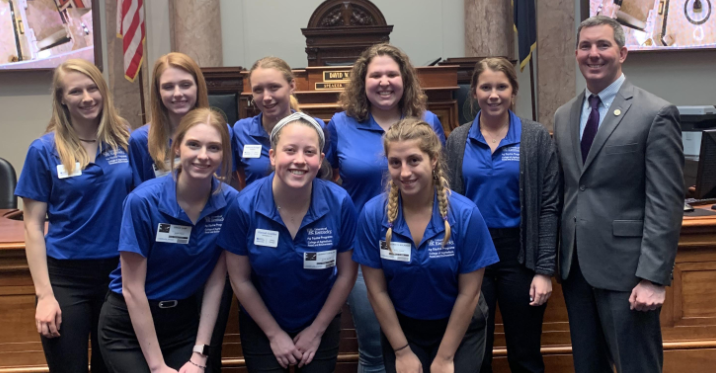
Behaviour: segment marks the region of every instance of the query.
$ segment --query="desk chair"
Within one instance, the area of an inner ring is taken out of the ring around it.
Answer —
[[[17,209],[17,197],[13,194],[17,183],[17,179],[15,171],[13,167],[9,162],[2,158],[0,158],[0,209]]]

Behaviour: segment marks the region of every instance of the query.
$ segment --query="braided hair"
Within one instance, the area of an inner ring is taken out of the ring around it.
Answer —
[[[436,160],[436,165],[432,174],[434,188],[437,196],[439,211],[445,226],[445,236],[442,243],[443,248],[449,240],[451,235],[451,229],[447,219],[449,203],[448,196],[450,192],[449,183],[445,174],[445,167],[443,163],[442,146],[438,137],[430,125],[424,121],[413,117],[409,117],[401,120],[390,127],[383,137],[384,151],[387,157],[391,143],[414,140],[418,140],[419,150],[428,155],[431,160]],[[386,245],[391,254],[393,253],[390,244],[392,237],[394,223],[397,218],[399,209],[398,202],[400,190],[392,180],[387,184],[387,191],[388,199],[386,209],[389,227],[386,233]]]

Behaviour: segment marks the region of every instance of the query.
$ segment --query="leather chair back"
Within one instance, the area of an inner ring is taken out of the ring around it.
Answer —
[[[17,179],[15,171],[13,167],[9,162],[2,158],[0,158],[0,209],[17,209],[17,198],[14,194],[15,188],[17,183]]]

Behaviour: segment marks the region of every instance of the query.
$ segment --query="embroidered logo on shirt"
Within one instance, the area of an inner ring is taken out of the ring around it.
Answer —
[[[427,247],[430,259],[438,258],[451,257],[455,256],[455,245],[453,240],[451,238],[446,244],[444,248],[442,245],[444,239],[432,239],[428,241]]]
[[[519,162],[520,149],[520,145],[518,144],[503,149],[502,152],[502,161],[515,161]]]
[[[128,163],[128,156],[123,150],[119,149],[116,152],[110,149],[103,153],[109,165],[113,165],[117,164]]]
[[[217,215],[205,217],[205,233],[210,234],[219,233],[221,229],[224,219],[223,215]]]
[[[307,246],[310,247],[333,246],[333,235],[331,230],[326,227],[324,228],[308,228],[307,231],[308,236],[307,239]]]

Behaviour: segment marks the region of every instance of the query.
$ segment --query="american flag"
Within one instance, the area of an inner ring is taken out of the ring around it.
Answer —
[[[123,56],[124,62],[125,78],[132,82],[136,79],[142,64],[143,56],[143,46],[145,38],[145,30],[144,17],[143,0],[117,0],[117,31],[118,37],[123,38]]]

